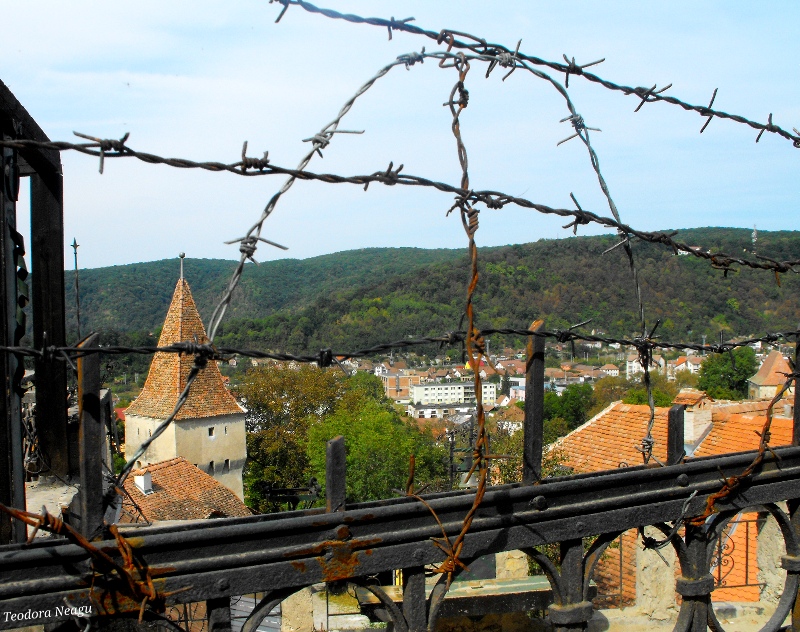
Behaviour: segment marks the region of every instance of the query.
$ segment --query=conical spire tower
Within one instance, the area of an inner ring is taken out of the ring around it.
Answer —
[[[155,354],[142,392],[126,411],[126,415],[135,415],[157,419],[166,419],[172,412],[180,395],[185,388],[188,375],[194,362],[194,356],[160,352]],[[242,410],[224,385],[222,376],[215,362],[209,362],[207,366],[198,376],[191,387],[188,399],[176,416],[176,420],[209,417],[232,414],[242,414]],[[184,278],[179,278],[159,339],[158,346],[167,346],[180,342],[204,343],[208,341],[206,333],[188,284]]]

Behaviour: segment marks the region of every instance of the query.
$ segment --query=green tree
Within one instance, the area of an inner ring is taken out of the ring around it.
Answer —
[[[340,372],[331,370],[323,370],[309,364],[294,368],[269,365],[248,371],[239,392],[248,410],[246,423],[248,431],[258,431],[279,425],[288,427],[290,431],[303,431],[307,425],[309,416],[319,419],[332,411],[345,389],[344,379]]]
[[[593,391],[592,404],[589,415],[593,416],[599,413],[613,402],[622,400],[631,386],[629,382],[623,377],[615,377],[609,376],[600,379],[595,383]]]
[[[447,453],[444,447],[436,445],[430,432],[423,432],[412,422],[406,422],[395,413],[373,400],[364,400],[359,408],[341,407],[320,422],[308,428],[307,456],[311,471],[321,483],[325,478],[325,458],[327,441],[338,435],[345,437],[346,455],[346,490],[348,503],[391,497],[394,489],[403,489],[407,480],[410,455],[415,455],[415,478],[417,485],[443,479],[446,474]]]
[[[510,395],[510,386],[511,388],[510,377],[508,371],[506,370],[502,378],[501,384],[501,388],[500,390],[501,394],[508,396]]]
[[[623,399],[623,403],[637,405],[649,405],[646,387],[642,386],[637,386],[628,390]],[[667,407],[671,406],[674,399],[673,395],[658,388],[652,388],[652,392],[655,406],[662,407]]]
[[[583,384],[572,384],[567,386],[561,395],[561,412],[560,416],[564,418],[572,429],[576,428],[580,425],[584,423],[589,419],[588,414],[592,404],[592,400],[593,390],[591,385],[585,383]]]
[[[339,372],[305,365],[296,369],[270,365],[251,370],[247,373],[239,391],[248,411],[246,419],[247,435],[247,459],[243,474],[246,504],[260,512],[278,511],[281,507],[268,499],[268,488],[301,487],[309,481],[309,464],[306,453],[305,442],[309,426],[332,412],[346,391],[346,382]]]
[[[754,350],[749,347],[742,347],[727,353],[709,355],[703,362],[700,369],[698,383],[699,388],[707,392],[711,397],[719,399],[742,399],[747,397],[748,387],[748,380],[756,373],[758,366]]]

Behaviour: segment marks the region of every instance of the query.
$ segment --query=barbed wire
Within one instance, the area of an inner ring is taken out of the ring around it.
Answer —
[[[281,362],[314,363],[323,368],[336,366],[336,361],[369,358],[393,351],[423,346],[455,346],[466,342],[468,331],[458,330],[439,335],[398,340],[375,345],[354,351],[337,351],[325,347],[315,354],[297,354],[187,342],[182,342],[164,346],[135,346],[113,345],[97,347],[47,346],[39,348],[16,346],[0,346],[0,353],[7,353],[49,361],[69,361],[92,354],[110,355],[172,353],[188,355],[201,355],[209,360],[227,361],[236,356]],[[475,329],[474,336],[482,338],[496,334],[526,337],[535,336],[549,339],[562,344],[575,342],[598,343],[636,349],[643,346],[656,350],[694,351],[698,353],[727,353],[735,349],[759,343],[773,345],[783,341],[787,344],[794,344],[795,337],[800,335],[800,330],[770,333],[741,340],[707,344],[662,341],[657,338],[624,338],[581,333],[573,328],[550,330],[534,330],[519,328],[485,328]]]
[[[575,228],[579,225],[594,224],[616,230],[620,233],[647,243],[664,245],[677,253],[681,252],[710,262],[713,268],[726,272],[735,270],[734,266],[773,271],[777,274],[799,271],[800,259],[780,260],[758,254],[755,260],[722,252],[714,252],[701,246],[690,244],[673,239],[680,231],[643,231],[609,217],[579,207],[575,209],[557,208],[495,190],[467,190],[447,183],[409,174],[401,173],[404,164],[396,168],[390,163],[389,168],[369,174],[349,176],[313,172],[302,169],[292,169],[269,163],[263,170],[245,175],[288,175],[295,179],[326,182],[332,184],[351,184],[365,186],[374,183],[390,186],[399,185],[428,187],[452,194],[472,204],[482,203],[491,210],[500,209],[509,204],[536,211],[542,214],[573,218],[574,222],[565,226]],[[60,142],[49,142],[14,140],[0,140],[0,146],[10,147],[18,149],[29,148],[69,150],[79,148],[86,150],[89,145]],[[242,175],[237,170],[242,162],[225,165],[214,162],[195,163],[195,168],[222,165],[228,171]],[[124,154],[106,154],[106,158],[153,156],[129,148]],[[156,157],[158,163],[171,165],[171,161],[185,160]],[[95,156],[100,153],[87,150],[80,152]],[[622,246],[622,241],[605,252]],[[262,238],[259,240],[274,245],[278,245]],[[212,172],[224,170],[211,168]]]
[[[775,134],[793,143],[793,147],[800,148],[800,132],[793,127],[794,135],[773,123],[771,112],[766,124],[720,110],[712,109],[718,90],[714,90],[709,106],[695,105],[675,97],[663,94],[673,85],[669,84],[659,89],[655,83],[651,88],[626,86],[608,80],[585,70],[606,60],[604,59],[584,64],[577,64],[574,59],[563,55],[565,63],[550,61],[519,51],[519,44],[514,51],[500,44],[488,42],[483,38],[451,29],[436,31],[426,30],[409,23],[415,18],[399,20],[368,17],[341,13],[331,9],[321,8],[303,0],[269,0],[284,6],[275,22],[279,22],[291,4],[300,7],[308,12],[357,24],[366,24],[389,29],[390,38],[392,31],[400,31],[423,36],[440,44],[447,39],[452,48],[469,51],[479,54],[494,56],[500,65],[508,64],[510,60],[524,61],[536,66],[543,66],[564,74],[568,88],[569,76],[580,76],[609,90],[621,92],[627,96],[635,96],[641,100],[634,111],[639,111],[644,103],[664,102],[698,114],[707,119],[699,132],[703,133],[712,118],[725,119],[748,126],[759,131],[756,142],[760,140],[764,132]],[[471,42],[460,40],[454,36],[468,38]]]
[[[404,165],[395,168],[392,162],[388,169],[369,174],[349,176],[313,172],[301,169],[290,169],[270,163],[264,169],[247,175],[288,175],[296,179],[323,182],[334,184],[351,184],[365,186],[374,183],[390,186],[401,185],[426,187],[453,194],[473,204],[482,203],[489,209],[500,209],[509,204],[537,211],[542,214],[573,218],[577,225],[594,224],[613,229],[647,243],[665,245],[677,253],[682,252],[710,262],[714,268],[727,272],[734,270],[733,266],[772,271],[776,273],[799,272],[796,267],[800,266],[800,259],[778,260],[762,255],[756,255],[756,260],[720,252],[714,252],[701,246],[689,244],[673,239],[680,231],[643,231],[611,218],[581,208],[575,209],[557,208],[495,190],[466,190],[450,184],[401,172]],[[59,149],[63,151],[78,148],[87,149],[87,144],[12,140],[0,140],[0,145],[19,149],[33,147],[43,149]],[[152,156],[129,148],[124,154],[106,154],[106,158]],[[196,163],[196,168],[204,168],[210,165],[220,165],[231,168],[226,170],[242,175],[236,172],[241,162],[224,165],[214,162]],[[175,159],[157,157],[160,164],[168,164]],[[97,156],[98,152],[82,151],[87,154]],[[210,169],[217,172],[224,169]],[[621,242],[612,248],[622,246]]]

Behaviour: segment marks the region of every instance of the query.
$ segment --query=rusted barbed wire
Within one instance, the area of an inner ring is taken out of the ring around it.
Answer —
[[[664,102],[698,114],[707,119],[701,131],[705,129],[712,118],[726,119],[759,130],[758,140],[764,132],[773,133],[793,143],[793,147],[800,148],[800,131],[793,128],[795,135],[772,123],[771,115],[766,123],[760,123],[742,116],[712,109],[717,90],[708,106],[695,105],[664,93],[672,84],[658,90],[656,84],[649,88],[628,86],[609,81],[584,69],[604,61],[604,59],[584,64],[578,64],[564,55],[566,63],[550,61],[517,50],[513,51],[507,47],[470,34],[450,29],[435,31],[426,30],[410,23],[413,17],[400,21],[346,14],[330,9],[318,7],[304,0],[269,0],[284,5],[276,22],[281,19],[289,6],[295,5],[310,13],[320,14],[328,18],[344,20],[356,24],[366,24],[422,36],[440,43],[447,40],[450,47],[459,50],[467,50],[474,53],[494,56],[499,61],[513,58],[533,65],[546,67],[565,75],[567,82],[571,76],[580,76],[609,90],[620,92],[627,96],[635,96],[641,100],[636,109],[640,109],[644,103]],[[458,40],[455,36],[461,36],[472,41]]]
[[[40,529],[64,537],[85,551],[89,555],[91,562],[91,573],[93,577],[90,596],[99,603],[94,594],[95,588],[95,579],[101,577],[116,576],[122,583],[124,592],[139,605],[139,622],[141,622],[147,608],[157,611],[163,611],[166,597],[176,592],[159,593],[154,584],[151,571],[155,570],[140,562],[135,555],[132,547],[120,533],[115,525],[109,525],[109,531],[115,539],[123,564],[117,563],[106,550],[97,547],[79,532],[60,518],[49,513],[44,506],[40,514],[12,508],[0,503],[0,512],[34,528],[28,539],[29,545]]]

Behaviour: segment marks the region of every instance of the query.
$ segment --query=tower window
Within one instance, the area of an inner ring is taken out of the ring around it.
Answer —
[[[215,436],[215,428],[213,427],[209,427],[208,430],[208,436],[212,438]]]
[[[224,426],[224,434],[227,435],[227,426]]]
[[[209,462],[209,474],[214,474],[214,469],[215,465],[213,460]]]
[[[230,470],[230,463],[229,459],[225,459],[224,461],[223,468],[223,472],[229,472]]]

